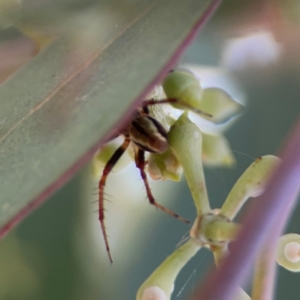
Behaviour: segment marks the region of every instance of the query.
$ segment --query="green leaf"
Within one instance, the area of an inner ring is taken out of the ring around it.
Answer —
[[[129,109],[134,99],[141,101],[153,85],[162,79],[163,75],[173,66],[199,27],[205,23],[220,1],[200,1],[196,0],[178,1],[168,1],[130,1],[131,9],[123,10],[126,16],[118,14],[99,22],[99,40],[85,52],[74,50],[74,45],[84,46],[65,36],[57,39],[3,84],[0,89],[1,108],[0,113],[0,227],[0,236],[4,234],[47,197],[69,179],[88,161],[109,135],[108,131],[114,126],[114,132],[124,126],[130,116]]]
[[[300,235],[295,233],[290,233],[284,235],[279,238],[277,243],[276,260],[279,265],[285,268],[290,271],[295,272],[300,272],[299,248],[300,244]]]

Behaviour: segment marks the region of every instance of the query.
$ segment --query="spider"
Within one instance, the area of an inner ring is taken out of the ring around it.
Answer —
[[[99,218],[106,248],[110,262],[113,263],[108,240],[106,229],[104,222],[104,189],[107,177],[130,144],[133,142],[134,156],[136,167],[140,170],[140,174],[145,186],[148,200],[149,200],[150,204],[185,223],[189,223],[189,221],[180,216],[171,210],[160,204],[155,199],[150,188],[145,170],[146,163],[145,158],[145,152],[158,153],[164,153],[168,148],[167,132],[163,125],[154,118],[150,116],[148,107],[152,105],[156,105],[168,103],[176,103],[186,107],[186,108],[209,117],[211,117],[211,115],[198,110],[179,100],[174,98],[175,99],[149,100],[143,101],[141,107],[137,109],[131,122],[120,134],[124,137],[124,141],[116,150],[106,164],[98,185],[99,193]]]
[[[130,123],[119,135],[124,136],[124,141],[113,154],[104,167],[103,172],[98,185],[99,195],[99,218],[106,248],[111,263],[113,262],[108,241],[107,233],[104,222],[104,189],[107,177],[131,143],[134,150],[134,158],[136,166],[139,170],[146,189],[146,193],[150,204],[161,210],[185,223],[190,223],[188,221],[174,212],[160,204],[155,199],[150,188],[145,170],[146,163],[145,156],[145,152],[156,153],[164,153],[169,147],[167,135],[167,131],[159,121],[150,115],[149,106],[164,104],[170,104],[177,108],[190,110],[209,118],[213,115],[203,112],[195,107],[201,98],[202,89],[198,80],[193,74],[189,72],[176,70],[176,71],[171,70],[165,79],[162,85],[167,98],[159,100],[152,99],[143,101],[140,107],[136,110]]]

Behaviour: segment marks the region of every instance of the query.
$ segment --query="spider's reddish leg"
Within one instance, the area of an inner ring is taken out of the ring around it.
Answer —
[[[156,207],[161,210],[185,223],[189,223],[189,221],[180,216],[162,205],[156,202],[153,195],[152,194],[147,178],[144,168],[145,168],[145,162],[144,151],[138,148],[135,159],[136,161],[136,167],[140,169],[140,173],[145,185],[147,196],[149,200],[150,204],[154,205]]]
[[[104,190],[106,179],[109,174],[117,162],[128,147],[130,142],[130,139],[126,137],[124,141],[120,147],[116,150],[105,166],[100,180],[98,185],[99,191],[99,218],[101,226],[105,244],[106,248],[109,258],[110,262],[113,263],[112,257],[110,251],[107,234],[104,221]]]

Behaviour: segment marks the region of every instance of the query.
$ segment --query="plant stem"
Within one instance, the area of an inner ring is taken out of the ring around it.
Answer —
[[[283,161],[274,174],[271,179],[266,190],[265,194],[258,199],[251,208],[243,223],[243,227],[236,241],[233,245],[230,253],[216,272],[210,274],[201,286],[197,291],[192,299],[221,300],[231,300],[237,286],[243,282],[248,274],[256,254],[261,248],[267,239],[272,242],[278,238],[296,202],[300,186],[300,122],[298,122],[285,145],[281,155]],[[280,227],[277,223],[280,216]]]

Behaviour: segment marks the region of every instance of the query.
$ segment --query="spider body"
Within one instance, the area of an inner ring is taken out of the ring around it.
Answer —
[[[157,120],[150,116],[139,112],[138,113],[131,123],[128,130],[131,141],[137,146],[143,150],[148,152],[157,153],[163,153],[168,149],[167,132],[163,126]]]

